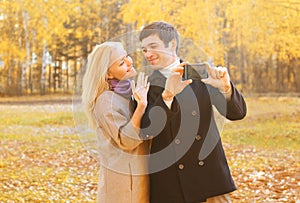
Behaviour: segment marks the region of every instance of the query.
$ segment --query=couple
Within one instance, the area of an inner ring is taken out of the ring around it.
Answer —
[[[105,203],[148,203],[172,203],[231,202],[229,193],[236,189],[225,156],[213,113],[213,104],[222,115],[231,120],[240,120],[246,115],[246,105],[242,96],[230,81],[229,75],[226,68],[207,66],[208,78],[183,79],[184,71],[194,72],[191,66],[184,67],[185,63],[178,58],[177,53],[179,45],[179,35],[175,27],[165,22],[153,22],[142,29],[139,37],[144,55],[154,71],[149,78],[143,73],[139,73],[136,83],[129,79],[137,75],[132,65],[132,59],[128,56],[121,43],[115,42],[106,42],[96,47],[89,56],[85,76],[84,74],[82,100],[90,123],[95,127],[99,144],[101,167],[98,188],[98,202]],[[163,158],[150,155],[162,152],[167,149],[167,155],[162,153]],[[164,168],[158,168],[168,162]]]

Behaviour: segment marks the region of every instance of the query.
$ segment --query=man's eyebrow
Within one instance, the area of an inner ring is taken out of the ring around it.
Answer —
[[[156,45],[158,45],[158,43],[154,42],[147,44],[146,46]],[[144,46],[143,46],[141,47],[144,48],[146,47]]]

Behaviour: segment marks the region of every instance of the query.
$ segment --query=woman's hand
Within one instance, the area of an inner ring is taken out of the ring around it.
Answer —
[[[147,95],[149,90],[150,84],[148,81],[148,77],[147,75],[146,77],[144,72],[140,72],[138,76],[136,85],[135,86],[135,81],[132,80],[131,83],[132,90],[134,98],[137,101],[138,105],[142,105],[141,106],[146,108],[147,104]]]

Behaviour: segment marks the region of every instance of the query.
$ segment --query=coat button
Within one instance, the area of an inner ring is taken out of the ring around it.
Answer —
[[[179,164],[178,167],[181,171],[182,170],[184,169],[184,165],[183,164]]]
[[[199,135],[196,135],[195,139],[198,141],[201,140],[202,136],[201,138],[201,135],[197,134]]]
[[[203,166],[204,164],[204,162],[203,161],[199,161],[198,164],[199,166]]]
[[[194,116],[198,113],[195,111],[196,110],[192,111],[192,115]]]
[[[175,144],[180,144],[180,140],[179,139],[175,139]]]

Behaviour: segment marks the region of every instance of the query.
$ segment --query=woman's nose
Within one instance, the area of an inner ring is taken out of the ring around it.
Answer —
[[[129,56],[128,56],[124,58],[125,63],[129,66],[132,65],[133,61],[131,57]]]

